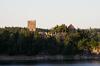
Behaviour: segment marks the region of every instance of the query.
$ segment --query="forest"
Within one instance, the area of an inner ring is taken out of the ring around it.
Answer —
[[[38,55],[78,55],[76,54],[82,55],[85,53],[83,52],[88,52],[88,54],[92,55],[92,49],[96,47],[100,46],[100,29],[78,29],[80,28],[76,29],[68,29],[68,27],[64,24],[60,25],[58,25],[50,29],[46,29],[36,28],[38,29],[34,32],[30,31],[26,28],[16,27],[10,27],[0,28],[0,55],[11,55],[9,56],[18,55],[33,56]],[[45,33],[49,33],[53,35],[45,34],[41,35],[40,32]]]

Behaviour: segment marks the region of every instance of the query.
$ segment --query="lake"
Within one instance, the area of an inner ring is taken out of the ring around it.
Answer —
[[[71,61],[73,62],[69,61],[71,62],[58,63],[42,63],[30,64],[24,65],[26,64],[6,64],[0,65],[1,66],[100,66],[100,61],[73,61],[75,62]]]

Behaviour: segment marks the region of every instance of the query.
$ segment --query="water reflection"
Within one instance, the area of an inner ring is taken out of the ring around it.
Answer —
[[[100,66],[100,61],[71,61],[69,62],[68,62],[64,63],[66,62],[62,63],[42,63],[38,64],[40,63],[36,64],[29,64],[25,65],[21,64],[17,64],[5,65],[0,65],[1,66]]]

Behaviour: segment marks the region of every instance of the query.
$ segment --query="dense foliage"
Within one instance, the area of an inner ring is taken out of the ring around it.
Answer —
[[[83,54],[83,52],[87,50],[87,51],[91,51],[91,49],[97,46],[99,46],[99,42],[100,40],[98,39],[99,37],[98,31],[97,31],[94,29],[88,29],[82,30],[84,29],[69,30],[64,24],[60,26],[56,25],[58,26],[55,27],[49,30],[37,29],[39,31],[34,32],[30,32],[27,28],[11,27],[0,28],[0,55],[58,55],[56,54],[65,55],[82,54]],[[40,34],[39,32],[44,32],[44,31],[52,34],[52,36],[47,34],[48,35],[44,34]]]

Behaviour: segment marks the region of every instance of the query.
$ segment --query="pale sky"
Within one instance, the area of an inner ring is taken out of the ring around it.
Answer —
[[[37,27],[42,28],[51,28],[58,24],[58,25],[63,24],[67,24],[65,25],[73,24],[77,29],[77,27],[82,28],[91,28],[89,27],[96,28],[100,28],[100,0],[0,0],[0,27],[8,26],[12,27],[12,26],[16,27],[14,26],[21,27],[27,27],[27,21],[29,20],[36,19],[37,25]]]

